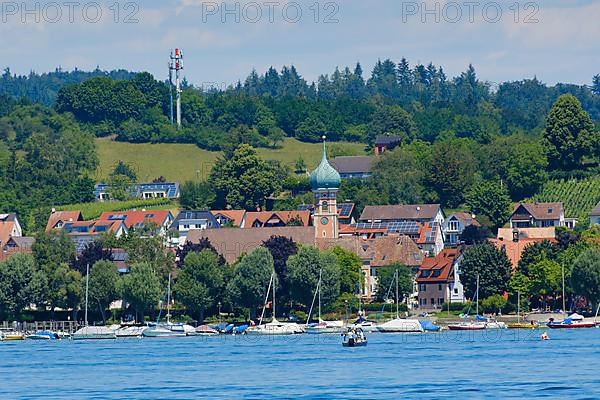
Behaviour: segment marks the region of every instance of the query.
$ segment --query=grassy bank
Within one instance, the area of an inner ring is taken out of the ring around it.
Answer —
[[[217,158],[222,153],[203,150],[192,144],[137,144],[118,142],[114,141],[110,138],[98,138],[96,142],[100,163],[96,176],[97,181],[105,181],[117,162],[121,159],[134,167],[140,181],[149,181],[162,175],[169,181],[183,182],[187,180],[194,180],[199,177],[204,178],[208,175]],[[262,158],[277,160],[293,168],[297,159],[302,156],[308,168],[315,168],[321,157],[321,144],[304,143],[290,138],[284,141],[280,149],[257,149],[258,153]],[[335,143],[336,150],[341,150],[353,154],[363,154],[364,145],[356,143]]]

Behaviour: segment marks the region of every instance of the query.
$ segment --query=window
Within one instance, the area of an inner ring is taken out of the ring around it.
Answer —
[[[429,300],[431,301],[431,305],[435,305],[435,300],[436,299],[432,298]]]
[[[183,227],[184,229],[189,230],[190,229],[190,225],[186,224],[184,224]]]
[[[421,277],[424,278],[428,278],[430,275],[430,271],[428,270],[425,270],[421,271]]]
[[[438,291],[442,291],[442,285],[440,284],[438,284]]]
[[[452,231],[457,231],[459,230],[459,226],[458,221],[454,220],[453,220],[449,222],[449,230]]]
[[[442,298],[438,298],[438,305],[442,305],[444,303],[444,299]]]
[[[458,294],[458,289],[456,288],[454,288],[454,294]]]
[[[146,213],[145,218],[148,219],[154,218],[155,215],[153,214],[147,214]]]
[[[439,277],[441,274],[441,270],[437,270],[433,271],[432,277]]]

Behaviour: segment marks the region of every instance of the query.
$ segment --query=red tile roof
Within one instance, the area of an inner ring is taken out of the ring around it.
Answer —
[[[56,228],[56,226],[59,222],[63,224],[67,222],[71,222],[82,221],[83,219],[82,213],[79,211],[53,211],[50,216],[46,228],[46,233]]]
[[[242,224],[246,215],[246,210],[214,210],[210,212],[216,217],[223,216],[232,221],[233,221],[233,225],[240,228]]]
[[[517,267],[523,252],[527,246],[531,245],[531,244],[543,242],[544,240],[548,240],[551,242],[555,242],[555,239],[539,239],[521,239],[517,242],[510,240],[490,239],[490,242],[494,244],[500,250],[504,249],[512,264],[514,269]]]
[[[149,210],[147,211],[132,211],[110,212],[103,212],[98,221],[116,221],[120,220],[124,222],[126,227],[128,228],[140,226],[147,222],[155,223],[159,227],[163,226],[170,215],[172,220],[172,214],[167,210]]]
[[[417,283],[435,283],[450,282],[454,281],[454,271],[453,266],[456,259],[460,256],[461,252],[459,249],[445,249],[435,257],[431,258],[432,257],[425,258],[420,268],[417,278]]]

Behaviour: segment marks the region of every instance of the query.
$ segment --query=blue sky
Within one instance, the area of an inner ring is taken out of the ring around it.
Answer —
[[[310,0],[287,1],[265,0],[221,3],[196,0],[145,0],[137,3],[137,12],[127,0],[96,1],[102,5],[102,16],[94,23],[96,9],[92,1],[82,0],[77,7],[73,6],[73,22],[69,21],[69,7],[58,1],[62,17],[47,1],[27,2],[31,14],[27,14],[19,2],[0,2],[0,67],[9,66],[15,73],[47,72],[61,65],[64,69],[123,68],[138,71],[145,69],[161,79],[167,76],[166,69],[170,48],[183,47],[186,56],[185,75],[191,83],[226,85],[245,78],[254,67],[260,72],[271,66],[296,65],[300,73],[309,81],[315,80],[319,74],[332,72],[336,66],[352,66],[360,60],[367,76],[377,58],[390,58],[397,62],[404,56],[413,64],[430,62],[444,67],[448,75],[455,76],[473,62],[480,78],[494,83],[536,76],[546,83],[566,82],[590,84],[593,75],[600,73],[600,0],[546,0],[535,3],[521,1],[516,15],[513,0],[492,2],[487,0],[478,2],[458,1],[347,0],[334,2]],[[135,11],[136,23],[124,23],[126,15]],[[113,3],[121,8],[115,24],[115,8]],[[38,4],[40,21],[36,21],[36,4]],[[87,22],[83,17],[84,5],[87,11]],[[316,16],[315,3],[320,11]]]

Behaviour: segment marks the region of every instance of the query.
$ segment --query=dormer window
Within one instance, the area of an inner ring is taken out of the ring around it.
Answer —
[[[552,214],[553,213],[553,209],[551,208],[548,209],[548,214]]]

